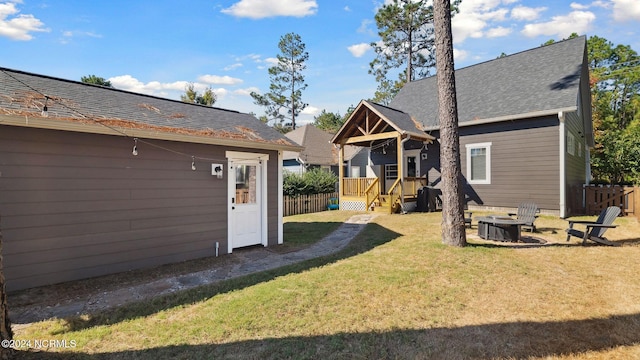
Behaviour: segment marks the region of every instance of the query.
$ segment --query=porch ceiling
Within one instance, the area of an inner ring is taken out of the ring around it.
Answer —
[[[381,140],[400,137],[405,138],[410,136],[413,139],[420,141],[433,142],[434,138],[422,131],[421,125],[412,119],[409,114],[377,104],[367,102],[363,100],[356,108],[352,114],[332,140],[333,143],[344,145],[354,145],[368,147],[374,142]]]

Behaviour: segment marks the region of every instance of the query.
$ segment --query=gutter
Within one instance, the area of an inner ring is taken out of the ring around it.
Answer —
[[[258,150],[278,150],[298,152],[302,151],[304,147],[297,145],[280,144],[272,141],[241,139],[223,138],[198,135],[192,135],[158,131],[158,130],[126,128],[115,127],[111,128],[97,123],[85,123],[28,116],[4,115],[0,115],[0,125],[16,126],[43,129],[56,130],[105,135],[162,140],[191,143],[226,146],[231,147],[239,147]]]
[[[559,160],[560,165],[559,178],[559,191],[560,195],[559,208],[560,218],[566,218],[566,150],[566,143],[565,114],[563,111],[559,111],[557,114],[559,121]]]
[[[470,121],[460,122],[458,127],[463,127],[477,125],[493,123],[507,121],[524,119],[528,118],[555,115],[568,112],[577,111],[577,106],[568,107],[548,110],[537,111],[520,114],[502,116],[484,119],[475,119]],[[425,131],[430,131],[439,130],[439,126],[431,126],[427,127],[423,127]]]

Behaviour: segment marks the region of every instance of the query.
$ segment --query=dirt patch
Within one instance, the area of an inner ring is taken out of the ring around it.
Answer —
[[[232,254],[219,257],[210,257],[165,265],[147,269],[136,270],[81,280],[62,283],[17,291],[8,293],[9,307],[14,309],[23,307],[48,306],[57,306],[75,300],[88,298],[95,294],[114,291],[124,288],[152,282],[168,277],[185,275],[239,262],[237,257]],[[151,293],[142,295],[149,297],[155,295]]]

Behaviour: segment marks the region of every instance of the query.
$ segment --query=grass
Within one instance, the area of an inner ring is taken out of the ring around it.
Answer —
[[[143,359],[172,358],[308,359],[433,358],[461,359],[474,358],[497,359],[619,359],[640,358],[640,226],[635,219],[622,218],[615,220],[619,227],[607,233],[610,239],[625,244],[621,247],[579,246],[577,239],[565,243],[563,233],[567,221],[543,216],[536,223],[541,231],[533,236],[546,241],[545,245],[530,243],[512,245],[481,241],[474,236],[475,229],[468,231],[469,247],[455,248],[442,245],[440,237],[440,213],[379,216],[341,253],[267,272],[245,277],[126,307],[107,313],[70,319],[45,321],[20,329],[15,339],[75,340],[76,347],[68,349],[51,349],[45,352],[20,352],[18,358]],[[303,221],[312,233],[317,225],[312,214]]]

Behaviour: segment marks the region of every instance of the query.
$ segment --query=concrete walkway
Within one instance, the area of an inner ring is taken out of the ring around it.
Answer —
[[[332,233],[311,246],[297,251],[281,254],[270,251],[266,248],[250,248],[235,251],[231,256],[235,256],[238,260],[230,264],[189,274],[172,277],[168,277],[138,285],[125,287],[105,292],[94,293],[78,298],[64,300],[54,306],[39,305],[36,301],[28,306],[12,308],[10,303],[10,319],[14,327],[52,318],[63,318],[83,314],[89,314],[157,296],[160,296],[254,273],[273,269],[337,252],[342,249],[376,216],[372,214],[363,214],[353,216]]]

